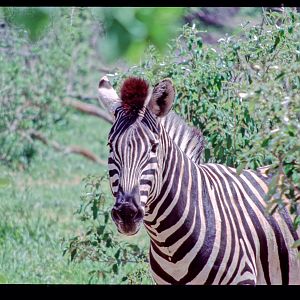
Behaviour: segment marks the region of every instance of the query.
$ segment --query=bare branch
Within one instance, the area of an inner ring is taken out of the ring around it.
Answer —
[[[106,162],[87,149],[75,145],[69,146],[64,146],[55,141],[49,141],[41,132],[34,130],[29,130],[28,133],[30,138],[35,139],[40,141],[44,144],[50,146],[55,150],[63,153],[66,154],[72,153],[81,155],[88,159],[101,165],[106,165]]]
[[[79,94],[73,94],[71,93],[66,96],[68,97],[78,99],[84,101],[92,101],[97,100],[97,97],[96,96],[88,95],[84,96]]]
[[[72,146],[67,146],[64,151],[65,155],[66,154],[72,153],[81,155],[92,161],[93,161],[101,165],[105,165],[106,166],[107,164],[108,163],[101,159],[100,158],[90,151],[84,148],[74,145]]]
[[[20,122],[21,122],[23,115],[23,110],[32,105],[31,104],[28,100],[27,102],[26,102],[22,105],[17,107],[16,111],[15,112],[15,117],[14,121],[10,124],[9,128],[8,128],[10,132],[12,132],[16,131],[17,127],[18,127]]]
[[[228,20],[232,20],[233,17],[239,12],[240,8],[238,7],[221,7],[217,8],[214,8],[214,10],[210,10],[209,8],[202,8],[202,9],[195,12],[192,12],[183,18],[187,21],[186,22],[190,23],[190,24],[194,22],[194,20],[200,20],[204,23],[208,25],[212,25],[216,27],[232,26],[232,22],[228,24]]]
[[[63,102],[68,105],[82,112],[101,118],[106,121],[112,124],[113,122],[112,116],[108,113],[104,111],[98,107],[92,104],[90,104],[84,103],[78,100],[64,99]]]

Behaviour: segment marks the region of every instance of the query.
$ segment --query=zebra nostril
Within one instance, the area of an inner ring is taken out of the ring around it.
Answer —
[[[111,215],[113,220],[118,222],[122,221],[120,219],[120,217],[118,213],[118,208],[117,208],[114,206],[111,211]]]

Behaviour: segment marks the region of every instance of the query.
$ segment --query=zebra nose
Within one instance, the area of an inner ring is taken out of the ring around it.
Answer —
[[[128,223],[133,221],[138,213],[138,210],[132,202],[123,202],[123,203],[117,206],[116,204],[112,209],[112,216],[115,221],[120,222]]]
[[[119,193],[118,197],[116,198],[116,202],[113,208],[112,209],[112,216],[115,221],[129,223],[133,221],[138,217],[139,209],[138,201],[137,197],[137,193]]]

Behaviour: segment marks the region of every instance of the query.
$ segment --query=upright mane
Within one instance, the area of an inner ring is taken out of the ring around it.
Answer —
[[[134,77],[129,77],[129,78],[125,80],[121,87],[120,92],[120,97],[122,101],[122,106],[124,110],[128,113],[132,115],[137,115],[143,108],[145,104],[146,99],[149,93],[149,86],[147,82],[143,79]]]
[[[164,127],[169,135],[183,152],[192,160],[196,163],[200,165],[204,146],[204,138],[202,133],[199,129],[190,126],[179,116],[174,112],[171,111],[165,116],[161,118],[161,123]],[[128,77],[123,83],[120,89],[120,96],[122,103],[122,107],[128,116],[138,116],[139,112],[143,111],[148,104],[147,98],[151,92],[147,81],[141,78],[133,77]],[[165,93],[165,90],[161,88],[158,92]],[[164,85],[163,88],[167,88]]]

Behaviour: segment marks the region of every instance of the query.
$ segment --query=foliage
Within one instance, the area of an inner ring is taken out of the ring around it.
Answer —
[[[138,62],[148,44],[152,44],[161,51],[165,50],[166,44],[174,34],[180,22],[180,18],[183,12],[182,8],[169,7],[169,8],[158,7],[148,8],[124,8],[98,8],[96,12],[100,20],[102,20],[106,34],[104,38],[100,41],[102,54],[107,61],[113,61],[119,57],[123,56],[133,62]]]
[[[54,126],[64,126],[68,120],[67,115],[67,109],[62,103],[63,99],[70,94],[80,94],[87,90],[92,90],[90,72],[95,76],[99,76],[93,61],[100,61],[94,46],[94,35],[99,31],[99,24],[90,17],[90,11],[84,9],[73,12],[68,8],[55,9],[58,17],[55,23],[51,23],[48,34],[34,43],[29,42],[26,31],[21,28],[12,28],[4,24],[4,28],[0,29],[0,57],[1,65],[0,74],[1,78],[0,89],[1,93],[0,120],[0,160],[13,167],[21,165],[25,168],[35,155],[37,148],[30,135],[31,130],[38,130],[50,133]]]
[[[183,13],[183,8],[165,8],[161,7],[151,8],[121,8],[114,7],[108,8],[93,8],[93,17],[97,19],[105,29],[105,37],[98,42],[99,50],[106,60],[111,62],[123,56],[132,61],[138,61],[148,43],[154,44],[158,49],[163,50],[166,43],[174,33],[174,28],[179,25],[180,19]],[[35,41],[47,34],[47,28],[51,22],[57,22],[61,17],[57,8],[32,8],[4,8],[4,13],[7,21],[11,24],[24,28],[29,34],[31,41]],[[78,8],[72,7],[73,12]]]
[[[68,120],[67,115],[68,109],[63,103],[64,98],[71,95],[90,95],[90,91],[96,92],[96,83],[99,79],[103,55],[108,59],[127,54],[132,58],[142,52],[148,40],[162,49],[172,32],[183,9],[146,8],[130,8],[126,9],[114,8],[79,8],[75,7],[65,8],[7,8],[0,9],[4,23],[0,31],[1,40],[0,44],[1,78],[0,89],[1,93],[0,122],[0,160],[14,168],[18,167],[26,168],[35,156],[37,148],[32,137],[32,132],[38,130],[49,136],[54,126],[63,126]],[[106,31],[105,39],[103,35],[103,25]],[[154,15],[161,16],[153,19]]]
[[[296,190],[299,186],[300,175],[300,100],[299,96],[300,80],[300,20],[299,13],[287,8],[283,13],[275,12],[264,13],[264,23],[254,26],[242,25],[242,35],[226,36],[219,40],[219,47],[215,49],[202,43],[201,32],[196,27],[184,26],[179,35],[169,46],[169,51],[166,56],[160,55],[153,46],[149,48],[141,64],[131,67],[126,74],[115,76],[112,83],[119,87],[124,77],[132,75],[144,77],[153,84],[165,77],[171,77],[177,90],[177,97],[173,108],[185,118],[187,122],[201,129],[207,141],[203,161],[225,164],[232,167],[256,169],[261,166],[270,165],[269,174],[273,174],[268,200],[273,196],[272,203],[281,203],[284,195],[288,200],[284,204],[291,203],[291,212],[295,214]]]
[[[223,37],[226,33],[231,35],[233,34],[237,34],[242,30],[240,24],[246,21],[253,24],[261,21],[262,17],[262,7],[189,7],[185,14],[185,19],[187,23],[191,25],[195,23],[200,28],[205,31],[201,35],[205,43],[216,44],[219,39]]]
[[[3,8],[3,12],[7,22],[16,26],[21,27],[27,31],[29,35],[30,41],[37,41],[45,32],[50,23],[53,13],[57,12],[57,10],[50,8],[26,8],[6,7],[8,8]]]
[[[90,271],[90,282],[98,282],[99,280],[110,283],[115,282],[131,283],[138,284],[151,283],[151,278],[149,274],[147,254],[145,248],[140,248],[140,245],[122,240],[116,232],[115,226],[111,224],[110,211],[110,206],[107,202],[107,197],[103,186],[107,185],[107,175],[101,177],[89,175],[84,179],[85,187],[81,197],[81,203],[80,207],[76,212],[79,216],[80,220],[85,224],[85,228],[84,232],[70,239],[66,244],[64,254],[69,253],[71,261],[80,262],[86,260],[90,260],[94,262],[95,268]]]

